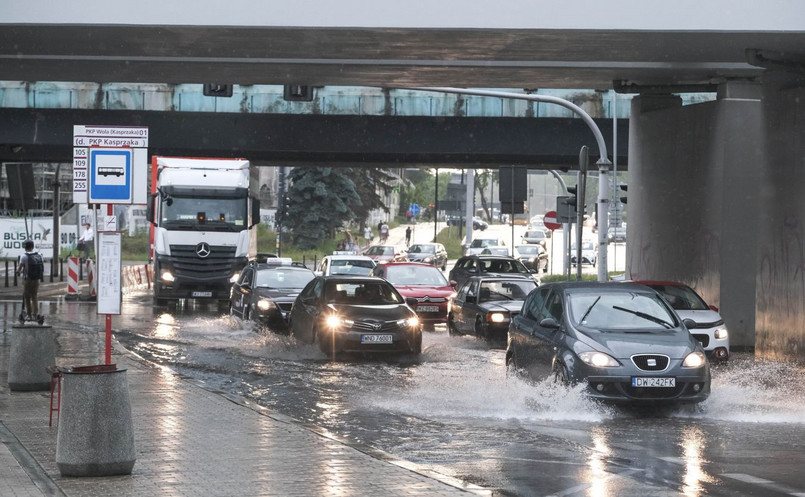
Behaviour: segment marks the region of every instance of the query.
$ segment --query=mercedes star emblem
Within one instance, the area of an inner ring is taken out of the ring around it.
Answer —
[[[199,243],[196,247],[196,254],[201,258],[205,258],[209,256],[211,252],[209,244],[205,242],[201,242],[203,243]]]

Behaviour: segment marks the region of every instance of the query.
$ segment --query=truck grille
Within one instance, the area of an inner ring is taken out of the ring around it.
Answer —
[[[182,278],[203,280],[210,279],[227,279],[232,275],[233,265],[236,261],[235,256],[236,248],[223,246],[209,246],[210,254],[204,258],[198,257],[196,245],[170,245],[171,255],[169,259],[173,264],[175,275]]]

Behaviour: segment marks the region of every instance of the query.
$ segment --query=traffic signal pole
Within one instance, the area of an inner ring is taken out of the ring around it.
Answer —
[[[487,90],[444,87],[412,87],[403,89],[445,93],[471,95],[534,101],[557,104],[570,110],[585,122],[593,134],[597,144],[600,158],[596,163],[599,169],[598,218],[598,281],[607,281],[607,258],[608,242],[607,235],[609,224],[608,206],[611,193],[609,186],[608,174],[611,163],[607,157],[607,149],[603,135],[595,122],[589,114],[580,107],[567,100],[558,97],[547,95],[525,94]]]

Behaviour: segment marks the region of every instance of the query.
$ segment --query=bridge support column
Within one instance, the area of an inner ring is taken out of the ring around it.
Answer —
[[[680,281],[691,285],[711,304],[718,306],[729,327],[731,344],[735,348],[755,346],[755,293],[757,266],[758,184],[763,168],[763,135],[759,85],[723,85],[716,100],[682,107],[680,97],[669,95],[642,95],[633,99],[629,141],[629,183],[627,255],[627,275],[633,279],[656,279]]]

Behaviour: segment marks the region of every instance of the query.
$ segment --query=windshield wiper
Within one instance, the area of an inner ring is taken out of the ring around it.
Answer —
[[[661,325],[668,329],[673,328],[673,325],[655,316],[638,311],[617,306],[613,306],[612,308],[618,310],[629,313]]]
[[[601,297],[600,295],[591,305],[587,310],[582,317],[579,322],[583,324],[585,320],[595,305],[600,301]]]

